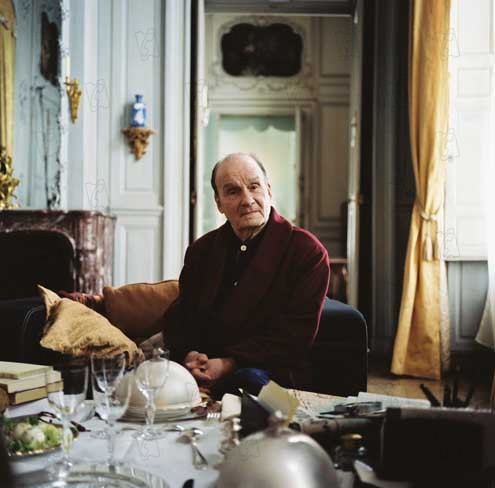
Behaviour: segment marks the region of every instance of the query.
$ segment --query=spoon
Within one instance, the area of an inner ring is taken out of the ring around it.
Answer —
[[[178,432],[183,433],[185,430],[186,429],[182,426],[178,424],[175,425],[170,427],[168,427],[161,429],[164,432]]]
[[[188,439],[191,445],[193,453],[193,466],[197,469],[203,469],[208,466],[208,462],[197,446],[197,439],[205,433],[199,428],[194,427],[183,431],[181,437],[184,437]]]

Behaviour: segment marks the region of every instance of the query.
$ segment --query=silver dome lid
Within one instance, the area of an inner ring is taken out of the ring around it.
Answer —
[[[219,468],[220,473],[216,486],[220,488],[324,488],[335,488],[339,486],[335,469],[332,461],[328,454],[310,437],[305,434],[293,431],[284,426],[284,422],[279,413],[271,418],[272,424],[268,429],[253,434],[243,439],[238,446],[228,451],[223,462]]]

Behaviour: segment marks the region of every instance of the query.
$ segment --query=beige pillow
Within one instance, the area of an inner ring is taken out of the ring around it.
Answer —
[[[156,283],[138,283],[126,285],[116,288],[107,286],[103,290],[105,309],[108,320],[122,331],[129,337],[150,337],[163,329],[163,316],[165,312],[178,296],[179,292],[178,280],[166,280]]]
[[[65,354],[77,357],[93,355],[113,355],[126,352],[131,360],[137,355],[142,355],[136,344],[115,327],[104,317],[93,310],[78,302],[65,298],[61,298],[54,292],[38,285],[39,292],[43,299],[47,310],[47,319],[40,344],[44,347]]]

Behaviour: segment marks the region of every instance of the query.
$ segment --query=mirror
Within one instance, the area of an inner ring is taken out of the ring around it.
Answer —
[[[21,207],[54,209],[60,207],[61,151],[61,100],[64,89],[61,76],[61,56],[60,39],[62,24],[62,12],[60,0],[0,0],[2,5],[11,4],[15,13],[16,24],[15,29],[13,88],[13,110],[8,120],[12,133],[12,162],[14,174],[21,181],[15,192],[18,199],[13,201]]]

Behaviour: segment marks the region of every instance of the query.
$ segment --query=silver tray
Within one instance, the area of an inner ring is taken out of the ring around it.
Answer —
[[[158,476],[135,467],[127,465],[117,466],[111,467],[107,464],[83,464],[75,466],[66,479],[63,486],[68,486],[76,488],[169,488],[168,484],[165,480]],[[46,470],[41,470],[15,476],[15,486],[30,488],[34,487],[45,488],[61,487],[60,482],[56,479]]]

